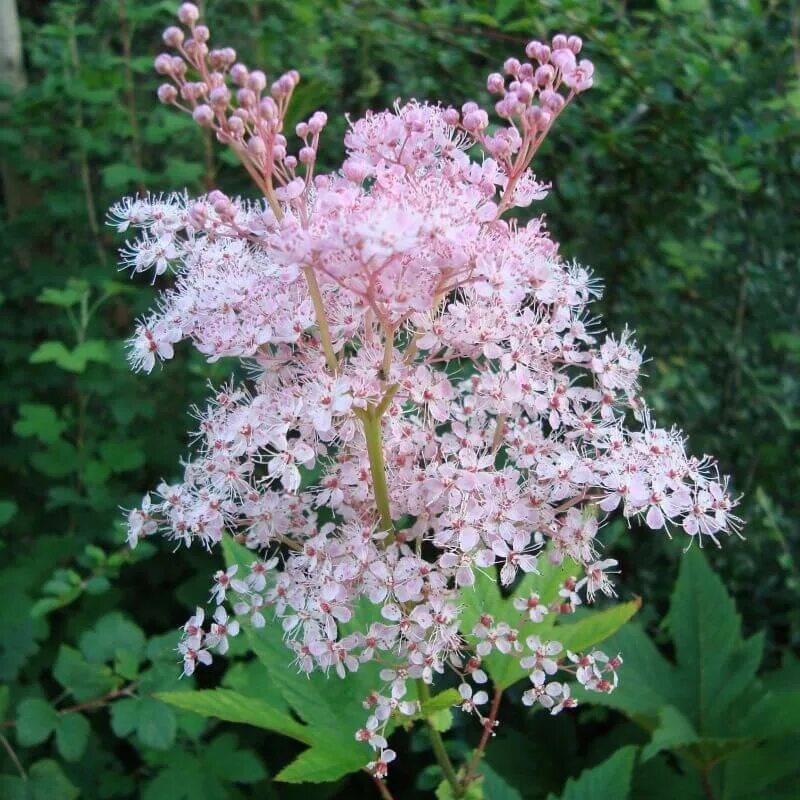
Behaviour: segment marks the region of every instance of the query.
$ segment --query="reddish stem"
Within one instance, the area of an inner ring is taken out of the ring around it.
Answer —
[[[479,744],[470,761],[464,778],[462,782],[462,786],[464,791],[476,777],[476,771],[491,736],[497,723],[497,718],[501,702],[503,690],[497,687],[494,692],[489,714],[484,723],[484,730]]]

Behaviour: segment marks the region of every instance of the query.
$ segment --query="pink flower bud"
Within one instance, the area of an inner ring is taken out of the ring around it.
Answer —
[[[245,108],[251,108],[255,107],[257,99],[255,94],[250,88],[241,88],[236,92],[237,101],[239,105]]]
[[[554,50],[551,59],[552,64],[564,73],[569,72],[575,68],[576,62],[574,53],[570,50],[566,48]]]
[[[488,117],[485,111],[479,109],[465,113],[463,120],[463,126],[467,131],[474,132],[484,129],[488,126]]]
[[[347,179],[355,183],[361,183],[372,172],[372,168],[367,162],[362,159],[352,158],[348,158],[344,163],[341,170]]]
[[[540,102],[544,108],[552,112],[558,112],[563,108],[565,101],[563,96],[557,92],[552,90],[545,90],[540,93]]]
[[[257,70],[253,70],[249,75],[247,79],[247,87],[257,94],[263,91],[267,84],[267,79],[263,71]]]
[[[321,111],[316,111],[311,117],[308,122],[309,128],[312,134],[316,134],[320,133],[327,123],[328,119],[327,114]]]
[[[177,98],[177,90],[172,84],[163,84],[158,87],[157,94],[159,101],[165,104],[172,104]]]
[[[200,104],[192,111],[192,116],[195,122],[204,127],[212,127],[214,120],[214,113],[211,107],[205,104]]]
[[[165,29],[162,35],[162,38],[165,44],[171,47],[177,47],[181,45],[185,38],[182,30],[175,26],[170,26]]]
[[[272,97],[264,97],[259,104],[260,115],[265,119],[269,120],[276,119],[278,115],[278,109],[276,104]]]
[[[311,164],[315,161],[316,157],[316,151],[311,147],[307,146],[300,149],[298,156],[300,162],[307,165]]]
[[[445,110],[444,115],[444,120],[446,124],[453,126],[457,125],[460,121],[460,116],[459,112],[455,109],[451,107]]]
[[[526,54],[529,59],[538,59],[538,52],[542,45],[539,41],[535,40],[531,40],[526,46],[525,50]]]
[[[239,138],[243,135],[245,128],[243,120],[238,116],[232,115],[228,120],[228,130],[233,137]]]
[[[505,83],[503,76],[499,73],[493,73],[488,76],[486,85],[489,92],[493,94],[499,94],[503,92]]]
[[[567,48],[567,38],[564,34],[559,34],[554,36],[552,42],[552,46],[553,50],[557,50]]]
[[[256,157],[260,157],[266,154],[267,148],[263,139],[259,136],[253,136],[248,140],[247,147],[249,152]]]
[[[546,64],[537,68],[534,76],[537,84],[541,86],[546,86],[552,83],[555,75],[555,70],[550,64]]]
[[[207,221],[207,210],[204,204],[200,202],[196,202],[192,204],[189,212],[191,221],[194,227],[198,229],[203,229]]]
[[[178,10],[178,18],[183,24],[192,26],[198,19],[200,15],[198,7],[193,3],[186,2],[181,5]]]
[[[508,58],[504,63],[503,68],[505,73],[511,75],[515,75],[521,66],[519,61],[515,58]]]
[[[296,125],[295,132],[298,138],[305,139],[309,133],[309,129],[308,124],[304,122],[301,122]]]
[[[157,56],[154,61],[154,68],[157,73],[161,75],[169,75],[173,74],[173,58],[169,55],[164,53]]]
[[[210,36],[210,32],[207,26],[203,25],[197,25],[192,32],[193,38],[196,42],[205,43],[209,40]]]
[[[285,146],[275,144],[272,149],[273,157],[276,161],[282,161],[286,156],[286,150]]]
[[[534,87],[528,82],[526,81],[521,84],[516,92],[519,102],[526,105],[532,100],[534,93]]]
[[[296,157],[289,155],[282,160],[286,168],[291,171],[295,170],[298,162]]]
[[[287,74],[292,81],[293,87],[298,85],[300,81],[300,73],[296,70],[290,70]]]
[[[231,67],[230,74],[234,83],[240,86],[245,86],[246,84],[249,72],[246,66],[241,63],[236,63]]]
[[[581,51],[583,43],[581,37],[574,35],[568,37],[567,43],[567,47],[575,54],[577,54]]]
[[[228,104],[230,100],[230,93],[227,87],[221,86],[212,90],[209,95],[209,101],[213,108],[224,109]]]
[[[186,62],[179,56],[173,56],[172,59],[171,70],[173,75],[182,76],[186,74],[188,68]]]
[[[462,113],[465,114],[478,110],[479,108],[478,104],[472,101],[468,101],[462,105]]]

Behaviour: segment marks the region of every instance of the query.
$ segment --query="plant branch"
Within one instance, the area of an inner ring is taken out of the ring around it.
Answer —
[[[370,773],[370,776],[378,791],[382,799],[383,800],[395,800],[385,781]]]
[[[495,727],[502,697],[503,690],[498,687],[494,692],[489,715],[484,722],[484,730],[478,746],[475,751],[470,761],[464,778],[462,784],[464,791],[477,775],[477,769],[485,751],[486,747]]]
[[[454,767],[446,750],[442,736],[426,716],[425,720],[434,755],[453,791],[454,797],[459,798],[463,796],[462,788]],[[416,680],[419,700],[423,703],[430,699],[430,691],[426,683],[421,678]]]
[[[23,780],[27,780],[28,776],[15,751],[4,735],[0,734],[0,744],[2,744],[15,766]]]
[[[386,475],[381,434],[381,419],[374,409],[369,409],[358,414],[363,423],[375,499],[382,529],[391,534],[395,533],[391,515],[390,499]]]

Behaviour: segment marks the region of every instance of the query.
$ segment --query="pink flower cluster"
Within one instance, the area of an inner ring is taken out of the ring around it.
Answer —
[[[486,615],[465,631],[461,599],[483,570],[510,587],[520,573],[536,573],[543,561],[574,563],[574,574],[549,606],[534,595],[515,598],[521,627],[613,591],[614,560],[600,558],[597,534],[611,512],[642,520],[653,530],[681,530],[699,543],[739,529],[732,498],[713,461],[687,456],[680,432],[655,426],[637,391],[642,357],[629,332],[606,336],[589,310],[600,288],[585,269],[562,259],[539,217],[523,225],[507,213],[545,195],[528,165],[564,105],[592,84],[592,63],[577,59],[581,39],[557,35],[549,45],[531,41],[526,63],[511,59],[489,81],[499,125],[474,101],[458,110],[414,101],[352,122],[345,138],[346,158],[338,173],[314,176],[317,146],[326,116],[318,112],[297,127],[300,149],[292,156],[282,125],[298,73],[289,71],[267,87],[266,76],[237,62],[232,49],[208,50],[209,33],[191,3],[184,3],[178,16],[189,29],[168,28],[163,38],[178,54],[157,56],[156,69],[172,81],[159,88],[159,98],[184,108],[238,154],[264,198],[251,203],[215,192],[195,200],[179,195],[124,200],[111,211],[118,229],[139,228],[141,236],[123,250],[123,264],[137,271],[175,271],[176,281],[137,330],[130,348],[132,365],[147,372],[185,338],[211,361],[224,357],[244,358],[250,380],[223,387],[198,414],[196,450],[177,485],[163,484],[129,515],[129,543],[160,531],[179,543],[213,547],[229,532],[257,553],[248,572],[233,567],[215,575],[212,596],[218,607],[208,628],[201,609],[186,623],[181,649],[187,674],[225,649],[244,619],[257,628],[278,619],[299,670],[347,673],[379,660],[382,684],[366,702],[368,721],[355,736],[378,751],[369,768],[381,778],[394,756],[384,737],[391,718],[418,710],[407,682],[430,683],[448,668],[459,676],[461,708],[485,721],[482,660],[495,651],[518,660],[531,680],[523,699],[557,712],[576,703],[559,672],[598,692],[614,689],[619,657],[568,653],[559,642],[519,637],[519,629]],[[376,611],[367,628],[354,627],[354,610],[366,601]]]

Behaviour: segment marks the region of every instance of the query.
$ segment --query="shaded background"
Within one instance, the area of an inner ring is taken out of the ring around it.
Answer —
[[[123,545],[120,506],[133,506],[159,479],[174,477],[187,445],[188,407],[204,398],[207,380],[227,377],[183,349],[168,368],[143,377],[128,374],[122,342],[153,298],[150,285],[114,271],[120,238],[104,224],[105,209],[124,193],[218,186],[230,192],[251,192],[233,161],[185,116],[156,104],[152,61],[177,3],[149,1],[3,2],[0,11],[18,7],[23,58],[15,64],[13,41],[3,43],[0,148],[3,188],[0,306],[2,381],[0,385],[0,587],[0,681],[5,683],[0,774],[54,758],[52,798],[71,797],[66,779],[89,797],[182,798],[189,773],[202,776],[202,797],[292,797],[300,794],[268,780],[296,749],[282,739],[174,713],[147,695],[175,684],[175,629],[207,591],[210,563],[204,555],[144,544],[133,555]],[[693,453],[714,453],[741,493],[746,541],[731,541],[708,557],[736,601],[746,633],[765,632],[764,669],[778,668],[798,644],[798,507],[800,407],[800,247],[800,15],[794,3],[690,0],[648,2],[552,1],[449,2],[208,0],[203,4],[216,44],[234,44],[243,60],[272,74],[296,66],[304,76],[294,103],[292,123],[323,107],[331,118],[321,156],[323,168],[339,163],[345,113],[385,107],[400,97],[485,101],[484,77],[533,37],[578,32],[596,66],[596,86],[562,116],[534,165],[539,178],[553,182],[551,194],[540,205],[564,255],[592,267],[607,289],[599,307],[610,330],[633,326],[649,358],[645,391],[661,424],[673,422],[688,433]],[[641,618],[669,651],[663,623],[683,544],[645,530],[631,533],[615,522],[608,542],[622,565],[621,594],[645,597]],[[552,745],[542,756],[562,764],[542,791],[523,775],[518,782],[523,797],[541,797],[594,760],[597,739],[625,744],[629,724],[606,710],[589,708],[544,728]],[[76,758],[55,739],[20,738],[14,709],[33,696],[88,720],[88,748]],[[399,767],[400,797],[425,796],[413,773],[431,759],[410,757]],[[343,786],[314,789],[318,797],[372,790],[358,777]],[[541,739],[540,724],[517,713],[521,742]],[[133,723],[113,707],[134,691],[138,698]],[[104,640],[106,658],[93,658],[88,632]],[[223,669],[218,665],[201,680],[214,685]],[[474,731],[455,731],[470,742]]]

